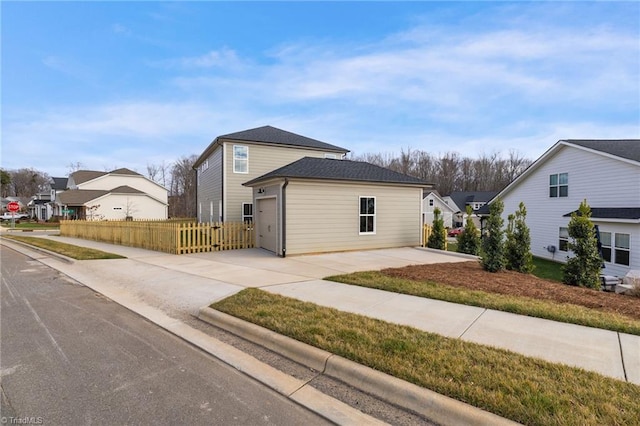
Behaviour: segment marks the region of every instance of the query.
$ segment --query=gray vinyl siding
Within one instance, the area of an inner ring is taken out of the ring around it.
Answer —
[[[344,183],[316,183],[291,181],[287,187],[285,196],[286,210],[286,255],[296,254],[411,246],[420,245],[422,188]],[[376,234],[359,235],[359,196],[376,197]]]
[[[225,221],[241,221],[242,215],[242,203],[252,203],[252,189],[241,185],[246,182],[304,157],[311,157],[324,158],[325,153],[336,153],[339,159],[343,152],[333,151],[322,151],[307,149],[260,144],[244,143],[240,141],[223,141],[226,147],[225,170],[226,168],[225,181],[226,194],[224,199],[225,207]],[[248,146],[248,173],[233,173],[233,149],[234,145]]]
[[[222,149],[218,148],[209,156],[208,160],[209,168],[202,172],[198,171],[197,200],[198,198],[198,220],[201,222],[209,222],[212,217],[214,222],[219,220],[219,203],[222,198]],[[213,211],[210,210],[213,203]]]
[[[558,238],[559,228],[568,226],[570,218],[563,215],[578,209],[582,201],[586,199],[590,207],[640,207],[640,167],[623,161],[572,147],[563,147],[554,155],[546,159],[540,166],[502,197],[505,205],[503,217],[506,221],[508,215],[515,212],[520,202],[524,202],[527,210],[526,222],[530,230],[532,255],[563,262],[569,253],[558,251]],[[601,230],[606,231],[621,232],[625,231],[631,235],[631,269],[607,264],[604,272],[617,275],[624,274],[623,270],[640,269],[640,224],[615,224],[598,223]],[[558,173],[568,173],[568,197],[549,198],[549,175]],[[555,254],[546,249],[550,246],[556,246]]]

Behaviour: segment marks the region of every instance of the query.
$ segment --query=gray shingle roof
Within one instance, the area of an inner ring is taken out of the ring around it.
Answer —
[[[70,175],[73,179],[76,184],[80,184],[97,178],[105,175],[108,173],[104,172],[87,170],[79,170],[74,172]]]
[[[431,185],[417,178],[399,173],[370,163],[347,160],[305,157],[243,184],[249,186],[267,180],[274,178],[295,178],[310,179],[356,181],[361,182],[391,183],[429,186]]]
[[[627,139],[625,140],[562,140],[564,142],[603,152],[606,153],[623,158],[635,161],[640,162],[640,139]]]
[[[142,176],[141,174],[126,168],[120,168],[109,172],[109,174],[126,175]]]
[[[345,153],[350,152],[343,148],[310,138],[270,126],[264,126],[256,128],[233,133],[219,136],[217,139],[225,139],[252,142],[276,144],[309,148],[324,150],[341,151]]]
[[[109,191],[103,190],[69,190],[65,191],[60,194],[60,202],[63,204],[75,206],[84,204],[95,199],[105,195],[109,193]]]
[[[65,190],[67,187],[68,178],[64,177],[53,177],[52,179],[53,183],[51,184],[51,188],[57,190]]]
[[[460,211],[462,212],[466,211],[466,204],[472,204],[475,202],[487,202],[497,195],[498,191],[461,191],[459,192],[454,192],[449,195]]]
[[[605,208],[591,207],[591,217],[594,219],[618,219],[629,220],[640,219],[640,207],[621,208],[619,207],[609,208]],[[565,214],[564,217],[569,217],[573,213],[579,213],[577,210],[576,211]]]

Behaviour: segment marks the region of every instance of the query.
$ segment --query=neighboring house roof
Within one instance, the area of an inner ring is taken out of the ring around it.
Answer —
[[[62,204],[73,205],[82,205],[109,194],[145,194],[145,193],[129,186],[121,186],[109,191],[105,190],[79,190],[77,189],[64,191],[60,195],[60,201]]]
[[[101,197],[109,193],[109,191],[103,190],[82,190],[74,189],[65,191],[60,194],[60,203],[68,205],[82,205],[93,200]]]
[[[640,220],[640,207],[621,208],[617,207],[611,208],[607,208],[591,207],[591,219],[608,219],[631,220]],[[580,214],[578,210],[565,214],[564,217],[570,217],[573,213]]]
[[[560,141],[598,151],[622,158],[640,162],[640,140],[636,139],[631,139],[627,140],[566,140]]]
[[[53,177],[52,180],[51,188],[55,190],[63,190],[67,189],[68,178],[64,177]]]
[[[417,178],[399,173],[370,163],[347,160],[306,157],[242,184],[248,186],[274,178],[292,178],[368,182],[428,186],[432,185]]]
[[[466,205],[477,203],[486,203],[494,197],[495,197],[498,192],[496,191],[463,191],[459,192],[452,192],[449,196],[456,205],[458,209],[461,213],[466,211]]]
[[[539,168],[547,159],[552,157],[561,149],[567,147],[571,147],[592,152],[639,166],[640,166],[640,139],[625,139],[623,140],[559,140],[540,157],[535,161],[522,173],[508,185],[499,193],[494,198],[502,197],[514,188],[529,175]]]
[[[117,169],[110,172],[108,173],[110,174],[127,175],[142,176],[141,174],[126,168],[119,168],[121,169]]]
[[[193,167],[196,168],[206,159],[207,159],[222,139],[227,140],[234,140],[255,143],[271,144],[320,150],[339,151],[347,154],[349,150],[314,139],[303,136],[270,126],[264,126],[256,128],[228,134],[216,137],[195,162]]]
[[[79,170],[74,172],[70,175],[73,179],[76,185],[84,183],[97,178],[109,174],[106,172],[95,171],[87,170]]]

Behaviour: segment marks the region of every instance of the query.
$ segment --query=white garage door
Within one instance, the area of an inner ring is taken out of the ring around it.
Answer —
[[[262,199],[257,201],[258,207],[258,246],[275,253],[277,249],[276,244],[277,240],[276,217],[276,198],[269,198],[267,199]]]

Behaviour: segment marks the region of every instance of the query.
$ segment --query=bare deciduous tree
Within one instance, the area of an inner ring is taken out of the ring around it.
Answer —
[[[169,213],[170,217],[196,217],[196,174],[193,166],[198,157],[195,154],[187,157],[183,156],[175,162],[171,170],[171,180],[169,190],[170,190]]]

